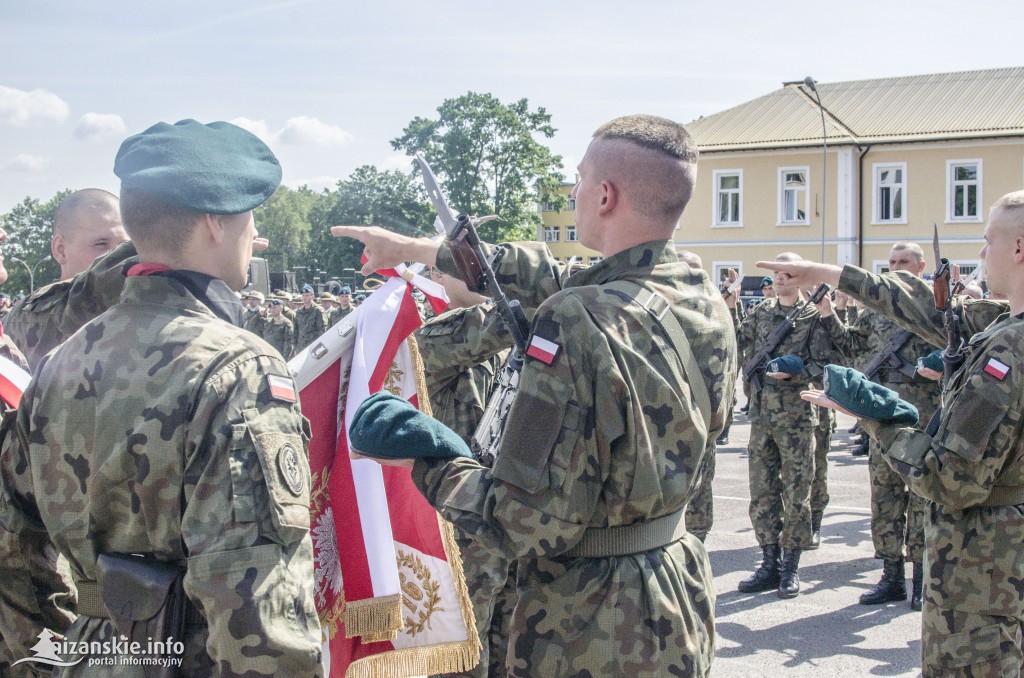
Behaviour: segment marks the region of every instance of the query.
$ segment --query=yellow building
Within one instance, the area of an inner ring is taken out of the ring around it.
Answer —
[[[809,259],[856,264],[873,271],[886,270],[890,245],[899,240],[916,241],[924,247],[931,271],[933,223],[938,225],[943,256],[960,265],[967,274],[976,268],[988,206],[1001,195],[1024,187],[1024,67],[834,83],[784,82],[782,89],[686,125],[701,149],[697,189],[679,224],[676,245],[701,255],[706,269],[720,280],[728,267],[757,279],[765,273],[753,264],[787,250]]]
[[[560,188],[558,201],[540,206],[542,221],[537,233],[537,240],[546,243],[553,256],[561,261],[568,261],[574,258],[585,263],[595,263],[601,259],[600,253],[585,247],[579,243],[574,222],[575,214],[575,201],[569,196],[575,184],[566,182]]]

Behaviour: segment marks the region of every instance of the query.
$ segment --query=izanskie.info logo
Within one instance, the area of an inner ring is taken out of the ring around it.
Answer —
[[[24,662],[28,662],[64,667],[73,666],[87,659],[89,665],[122,666],[130,665],[141,666],[181,666],[184,644],[171,638],[165,641],[155,641],[150,638],[146,644],[130,641],[125,635],[105,641],[72,641],[58,639],[49,629],[44,629],[38,636],[39,642],[30,649],[36,655],[13,662],[12,666]],[[65,657],[79,656],[76,660],[65,661]]]

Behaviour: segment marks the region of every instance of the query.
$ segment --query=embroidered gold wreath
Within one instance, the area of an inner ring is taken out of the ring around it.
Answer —
[[[423,632],[425,628],[430,628],[430,618],[435,612],[444,611],[444,607],[439,607],[441,600],[439,593],[440,584],[432,578],[430,569],[424,564],[418,556],[399,550],[397,560],[399,567],[409,570],[416,579],[416,582],[410,581],[403,570],[399,572],[401,588],[403,592],[403,604],[419,619],[414,620],[411,615],[405,618],[405,627],[410,635],[415,636]],[[425,609],[420,609],[421,602]]]

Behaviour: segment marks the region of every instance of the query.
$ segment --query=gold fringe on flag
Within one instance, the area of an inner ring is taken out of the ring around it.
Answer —
[[[402,616],[401,593],[361,600],[348,601],[344,615],[345,633],[348,638],[360,636],[366,640],[371,638],[375,641],[388,640],[394,640],[403,623]]]

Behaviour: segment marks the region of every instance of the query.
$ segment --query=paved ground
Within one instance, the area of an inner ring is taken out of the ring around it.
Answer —
[[[746,594],[738,592],[735,586],[755,568],[760,556],[748,517],[747,444],[750,428],[744,416],[738,414],[730,435],[730,445],[719,449],[714,483],[715,525],[707,540],[717,588],[717,654],[712,676],[716,678],[779,676],[919,676],[920,614],[909,609],[909,603],[869,606],[858,605],[857,597],[879,580],[881,561],[874,560],[870,532],[869,484],[866,457],[851,457],[848,430],[853,420],[841,416],[829,458],[829,488],[831,499],[823,520],[821,549],[803,553],[800,570],[802,593],[791,600],[780,600],[774,593]]]

